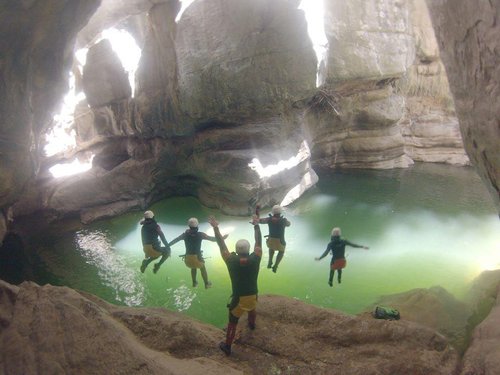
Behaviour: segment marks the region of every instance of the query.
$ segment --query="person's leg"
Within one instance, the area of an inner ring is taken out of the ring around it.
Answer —
[[[167,248],[163,247],[159,250],[162,254],[162,255],[159,262],[154,265],[153,273],[157,273],[163,263],[167,260],[170,255],[170,248]]]
[[[195,268],[191,268],[191,274],[192,282],[192,286],[195,287],[198,285],[197,280],[197,269]]]
[[[269,258],[267,267],[268,269],[272,268],[273,264],[274,253],[275,251],[271,249],[269,249]]]
[[[342,273],[342,269],[338,269],[338,282],[340,285],[341,281]]]
[[[142,262],[140,269],[141,272],[144,273],[147,267],[154,259],[155,258],[147,257]]]
[[[273,272],[276,273],[277,271],[278,266],[282,259],[284,255],[284,251],[278,251],[278,253],[275,264],[274,265],[272,268]]]
[[[333,284],[333,279],[335,270],[331,269],[330,270],[329,279],[328,283],[332,288]]]
[[[204,266],[200,269],[201,273],[205,286],[206,289],[210,288],[212,285],[210,281],[208,280],[208,276],[205,265],[202,265]]]
[[[226,338],[225,342],[220,342],[219,347],[228,357],[231,353],[231,346],[234,340],[239,319],[240,318],[232,313],[233,309],[237,310],[236,314],[240,315],[240,310],[235,308],[239,305],[239,297],[233,297],[229,306],[229,316],[227,328],[226,333]]]
[[[253,310],[248,312],[248,327],[252,330],[254,330],[256,326],[256,309]]]

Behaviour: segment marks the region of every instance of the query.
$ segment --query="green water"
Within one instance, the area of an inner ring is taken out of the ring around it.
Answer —
[[[409,169],[385,171],[350,171],[323,177],[317,186],[285,210],[285,214],[292,224],[286,231],[287,249],[277,275],[267,269],[267,250],[263,257],[259,279],[259,294],[277,294],[290,296],[316,305],[333,308],[349,313],[360,313],[383,295],[440,285],[459,298],[464,297],[472,280],[483,270],[500,268],[500,223],[491,199],[479,178],[472,169],[438,165],[417,165]],[[228,273],[215,243],[204,241],[203,247],[208,273],[214,287],[205,291],[199,274],[199,288],[191,288],[190,273],[178,256],[184,253],[183,241],[173,246],[172,256],[155,276],[150,266],[144,275],[138,270],[143,256],[140,238],[140,213],[136,212],[91,225],[74,233],[45,238],[39,245],[38,281],[67,286],[93,293],[113,303],[134,306],[160,306],[185,313],[200,320],[222,327],[227,319],[226,304],[230,294]],[[232,249],[239,238],[253,239],[253,229],[246,218],[230,217],[200,205],[195,198],[172,198],[151,206],[168,241],[185,231],[187,218],[199,217],[201,230],[213,235],[206,220],[209,214],[216,214],[223,233],[229,233],[228,246]],[[333,288],[328,287],[329,257],[318,262],[313,259],[326,249],[332,226],[341,226],[343,236],[353,242],[369,246],[370,250],[347,248],[347,267],[344,271],[342,284],[335,283]],[[262,226],[263,234],[267,234],[267,226]]]

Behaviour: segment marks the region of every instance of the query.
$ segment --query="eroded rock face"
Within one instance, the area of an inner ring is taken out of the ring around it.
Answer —
[[[67,77],[62,73],[68,71],[73,57],[72,47],[77,33],[87,21],[98,5],[99,0],[77,0],[73,1],[45,0],[25,1],[3,2],[0,6],[0,32],[2,36],[0,43],[1,58],[0,69],[0,144],[1,148],[0,159],[0,207],[6,207],[15,201],[28,181],[34,174],[38,167],[37,145],[42,132],[62,95],[67,84]]]
[[[91,47],[87,54],[87,60],[83,70],[82,85],[88,102],[91,107],[101,107],[120,100],[129,98],[131,95],[131,88],[128,79],[128,75],[125,71],[117,55],[113,50],[110,42],[106,38]]]
[[[15,201],[30,181],[16,214],[26,214],[38,209],[59,210],[62,215],[80,213],[88,220],[148,204],[179,191],[179,181],[189,181],[179,193],[196,195],[207,205],[235,214],[246,214],[249,200],[262,199],[262,204],[278,203],[288,196],[296,196],[315,183],[317,176],[311,168],[383,168],[406,167],[414,160],[466,164],[467,159],[461,150],[456,120],[447,94],[433,103],[433,99],[447,84],[422,0],[374,0],[358,2],[326,1],[325,26],[331,48],[319,74],[323,85],[320,92],[315,90],[316,60],[307,32],[303,12],[297,9],[299,1],[197,1],[189,7],[178,26],[174,20],[180,5],[178,1],[134,1],[121,4],[104,1],[81,36],[80,41],[92,40],[99,29],[124,21],[125,14],[149,11],[149,28],[139,26],[144,46],[137,82],[137,98],[129,99],[128,85],[109,48],[104,48],[111,75],[90,60],[87,69],[96,73],[89,96],[90,109],[84,102],[76,109],[78,146],[74,152],[53,158],[57,160],[96,153],[95,168],[85,176],[50,182],[46,180],[48,161],[44,161],[37,180],[30,180],[40,161],[29,152],[41,133],[41,127],[30,126],[47,116],[51,106],[42,107],[53,95],[63,65],[38,61],[52,48],[68,62],[76,25],[81,27],[88,14],[70,25],[64,38],[38,20],[28,27],[30,17],[34,19],[39,2],[33,1],[7,7],[2,17],[11,20],[24,13],[26,20],[2,23],[16,30],[38,30],[37,48],[24,51],[20,43],[12,45],[20,49],[21,60],[34,61],[36,73],[21,65],[14,71],[15,56],[9,56],[2,64],[2,74],[14,74],[5,81],[7,95],[2,101],[8,121],[0,168],[0,206],[5,209]],[[60,2],[50,16],[51,25],[59,23],[53,17],[70,14],[96,8],[87,1],[81,8],[65,8]],[[256,157],[262,168],[283,165],[286,160],[293,164],[275,175],[262,178],[253,166]],[[135,159],[130,144],[147,144],[156,150],[146,161]],[[496,176],[495,155],[485,151],[476,163],[488,163],[486,175]],[[404,77],[417,82],[416,91],[406,94],[399,86]],[[125,184],[112,192],[96,192],[95,188],[109,186],[114,179]],[[46,50],[50,35],[60,43]],[[120,173],[136,173],[140,178],[124,178]],[[35,103],[31,114],[29,98]],[[42,89],[49,86],[50,90],[41,95]],[[19,40],[30,40],[21,33]],[[242,142],[245,137],[255,143]]]
[[[412,64],[415,54],[415,48],[410,25],[410,9],[407,1],[379,0],[368,1],[325,1],[325,31],[329,46],[326,60],[320,74],[323,90],[310,102],[307,121],[313,152],[313,166],[320,168],[383,168],[406,167],[413,163],[404,151],[404,140],[399,129],[398,121],[403,117],[404,97],[394,90],[394,81],[402,76]]]
[[[500,136],[500,107],[497,102],[500,95],[500,66],[498,57],[500,26],[498,22],[500,18],[500,4],[496,1],[470,2],[466,0],[453,1],[441,0],[427,0],[435,30],[442,58],[448,74],[463,137],[466,151],[491,191],[496,204],[500,209],[500,155],[498,143]]]
[[[354,375],[407,373],[417,375],[439,374],[448,375],[454,373],[459,359],[444,337],[425,327],[406,321],[390,322],[345,315],[337,311],[310,306],[296,300],[275,296],[263,296],[259,298],[257,329],[249,332],[243,319],[241,337],[234,346],[232,357],[228,358],[216,347],[225,335],[222,330],[193,320],[181,314],[158,308],[134,308],[113,306],[93,296],[63,287],[43,286],[25,282],[18,287],[0,281],[0,314],[3,328],[0,332],[0,366],[5,372],[29,374],[62,372],[71,373],[102,374],[112,369],[112,373],[177,374],[260,374],[272,371],[294,374],[317,374],[338,373]]]
[[[471,164],[465,152],[458,122],[456,115],[445,69],[440,59],[438,47],[427,6],[424,0],[410,0],[412,29],[415,40],[416,54],[415,62],[408,70],[405,77],[400,84],[406,96],[405,113],[400,123],[405,143],[405,151],[412,160],[422,162],[435,162],[459,165],[466,165]]]
[[[328,53],[324,79],[326,83],[330,83],[369,79],[381,80],[385,78],[401,76],[413,62],[415,51],[411,33],[409,28],[410,22],[410,11],[407,0],[372,0],[366,1],[360,0],[350,1],[334,0],[325,2],[325,31],[330,47]]]
[[[307,32],[307,24],[303,12],[297,8],[299,1],[279,0],[275,1],[259,0],[252,1],[240,0],[225,0],[217,2],[197,1],[187,8],[179,23],[175,41],[176,45],[178,66],[180,106],[194,122],[203,123],[214,120],[237,124],[243,119],[254,119],[282,113],[289,103],[309,96],[315,90],[316,72],[316,57]]]

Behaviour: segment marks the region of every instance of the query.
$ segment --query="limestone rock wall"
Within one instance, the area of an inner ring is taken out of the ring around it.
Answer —
[[[500,96],[500,67],[498,53],[500,42],[498,36],[500,32],[500,1],[486,1],[470,2],[466,0],[451,1],[443,0],[427,0],[443,61],[450,79],[450,86],[454,100],[466,151],[468,155],[492,193],[495,202],[500,209],[500,155],[498,143],[500,136],[500,128],[499,124],[500,112],[499,100]]]
[[[87,54],[87,60],[83,69],[82,82],[83,90],[87,99],[88,104],[92,107],[101,107],[114,102],[131,97],[131,88],[128,80],[128,76],[123,67],[117,55],[113,50],[110,42],[106,38],[91,47]]]
[[[291,101],[302,99],[310,95],[315,89],[316,69],[316,58],[307,31],[307,24],[303,12],[297,9],[298,2],[286,0],[268,1],[224,0],[219,2],[197,1],[187,8],[178,26],[176,37],[179,77],[179,90],[181,107],[195,122],[203,123],[212,119],[225,122],[240,123],[242,119],[261,117],[281,113]]]
[[[405,102],[404,97],[395,90],[395,80],[401,78],[413,63],[415,54],[415,47],[412,35],[410,17],[410,8],[407,1],[392,0],[344,1],[325,1],[325,31],[329,46],[327,55],[320,74],[322,84],[320,92],[308,103],[306,124],[312,145],[313,159],[313,166],[320,168],[383,168],[406,167],[414,162],[405,154],[404,141],[398,123],[403,115]]]
[[[438,47],[427,6],[424,0],[413,0],[410,2],[412,29],[415,40],[416,52],[415,62],[408,70],[405,76],[400,83],[400,90],[405,93],[406,99],[405,112],[400,124],[405,143],[405,153],[415,161],[426,162],[436,162],[460,165],[466,165],[470,163],[463,146],[463,142],[445,69],[440,58]]]
[[[61,93],[62,74],[69,66],[74,38],[96,8],[98,2],[66,2],[48,3],[46,20],[37,1],[4,6],[2,27],[6,32],[2,47],[8,48],[6,41],[18,37],[12,45],[18,54],[8,55],[2,63],[2,117],[0,205],[5,212],[17,200],[14,216],[41,210],[58,211],[62,214],[79,214],[87,220],[145,206],[158,199],[177,193],[199,196],[203,203],[233,214],[246,214],[249,203],[258,200],[264,205],[291,201],[318,180],[313,168],[389,168],[410,166],[414,160],[467,164],[447,83],[423,0],[325,1],[325,29],[329,44],[327,57],[320,67],[319,76],[322,87],[316,88],[316,59],[298,0],[263,1],[195,1],[187,10],[178,25],[174,20],[180,6],[179,0],[135,1],[122,3],[103,2],[79,36],[78,48],[95,39],[97,30],[118,24],[132,29],[144,46],[137,78],[136,98],[130,98],[130,89],[112,51],[103,44],[93,46],[82,82],[89,98],[76,109],[75,123],[78,145],[74,151],[43,160],[35,153],[52,104]],[[95,153],[94,169],[82,176],[50,181],[47,170],[52,164],[76,157],[84,159]],[[484,150],[472,162],[484,165],[482,175],[492,181],[493,192],[498,171],[492,145],[483,147],[475,138],[494,140],[494,130],[467,130],[474,138],[470,147]],[[133,147],[154,149],[146,159],[136,157]],[[96,187],[107,187],[115,180],[124,184],[112,191],[95,192]],[[48,65],[46,57],[51,50],[57,58]],[[130,178],[119,173],[134,173],[137,178]],[[494,68],[484,65],[486,75]],[[142,24],[148,11],[148,25]],[[83,186],[94,193],[82,193]],[[26,30],[18,36],[15,30]]]
[[[390,322],[345,315],[337,311],[310,306],[296,300],[275,296],[260,296],[256,331],[249,331],[246,326],[241,328],[241,337],[233,347],[234,354],[229,359],[219,351],[217,344],[225,335],[221,329],[198,322],[181,314],[159,308],[134,308],[113,306],[94,296],[63,287],[41,286],[26,282],[17,287],[0,281],[2,329],[0,333],[0,369],[9,374],[70,373],[100,374],[105,373],[170,374],[262,374],[270,372],[296,374],[317,374],[340,373],[348,375],[392,374],[399,373],[419,375],[438,374],[448,375],[454,373],[458,364],[458,356],[443,336],[425,327],[406,321]]]
[[[13,203],[22,192],[25,185],[36,173],[39,163],[38,144],[45,126],[65,90],[67,83],[63,72],[68,71],[73,57],[72,47],[77,33],[86,23],[98,5],[99,0],[62,0],[35,0],[1,2],[0,10],[0,93],[0,207],[4,208]]]

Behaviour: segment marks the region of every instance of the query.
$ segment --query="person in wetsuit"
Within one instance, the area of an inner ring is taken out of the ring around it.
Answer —
[[[269,214],[269,217],[260,219],[259,222],[262,224],[268,224],[269,230],[269,234],[266,243],[269,249],[269,258],[267,268],[272,270],[275,274],[284,254],[286,245],[285,236],[285,227],[292,225],[286,218],[281,215],[283,209],[278,205],[272,206],[272,214]],[[275,251],[278,251],[275,264],[273,266],[273,260]]]
[[[254,215],[252,222],[254,229],[254,236],[255,240],[254,251],[250,254],[250,244],[246,239],[241,239],[236,242],[235,248],[236,252],[230,253],[219,230],[218,223],[213,216],[208,219],[214,230],[215,235],[219,247],[221,256],[225,262],[229,272],[232,288],[232,295],[230,304],[228,305],[229,311],[229,319],[226,334],[226,340],[219,344],[219,348],[227,355],[231,355],[231,348],[236,332],[237,325],[240,317],[246,312],[248,313],[248,326],[252,331],[256,326],[256,315],[257,297],[258,291],[257,282],[262,252],[262,237],[260,229],[258,216]]]
[[[350,242],[346,239],[341,238],[341,229],[337,227],[332,229],[331,236],[331,240],[323,254],[319,257],[314,259],[318,261],[327,256],[332,251],[332,258],[330,264],[330,271],[328,284],[332,287],[333,285],[333,278],[336,269],[338,272],[338,282],[340,285],[342,274],[342,269],[346,267],[345,251],[345,247],[349,246],[357,248],[369,249],[369,247],[355,244]]]
[[[206,289],[210,288],[213,284],[209,281],[201,249],[201,244],[203,240],[207,240],[215,242],[216,238],[199,231],[198,227],[199,223],[197,218],[190,218],[188,221],[188,229],[183,233],[168,244],[171,246],[182,240],[184,240],[186,252],[185,251],[184,261],[186,266],[191,269],[192,284],[194,288],[198,285],[197,278],[197,269],[201,269],[200,270],[204,283]],[[227,238],[227,234],[224,238]]]
[[[145,257],[140,267],[140,271],[144,273],[148,265],[154,260],[161,257],[160,261],[154,265],[153,272],[157,273],[161,266],[171,254],[171,249],[160,227],[155,220],[153,211],[147,210],[149,211],[144,212],[144,219],[139,223],[142,225],[141,232],[141,236]],[[162,248],[159,238],[164,245]]]

